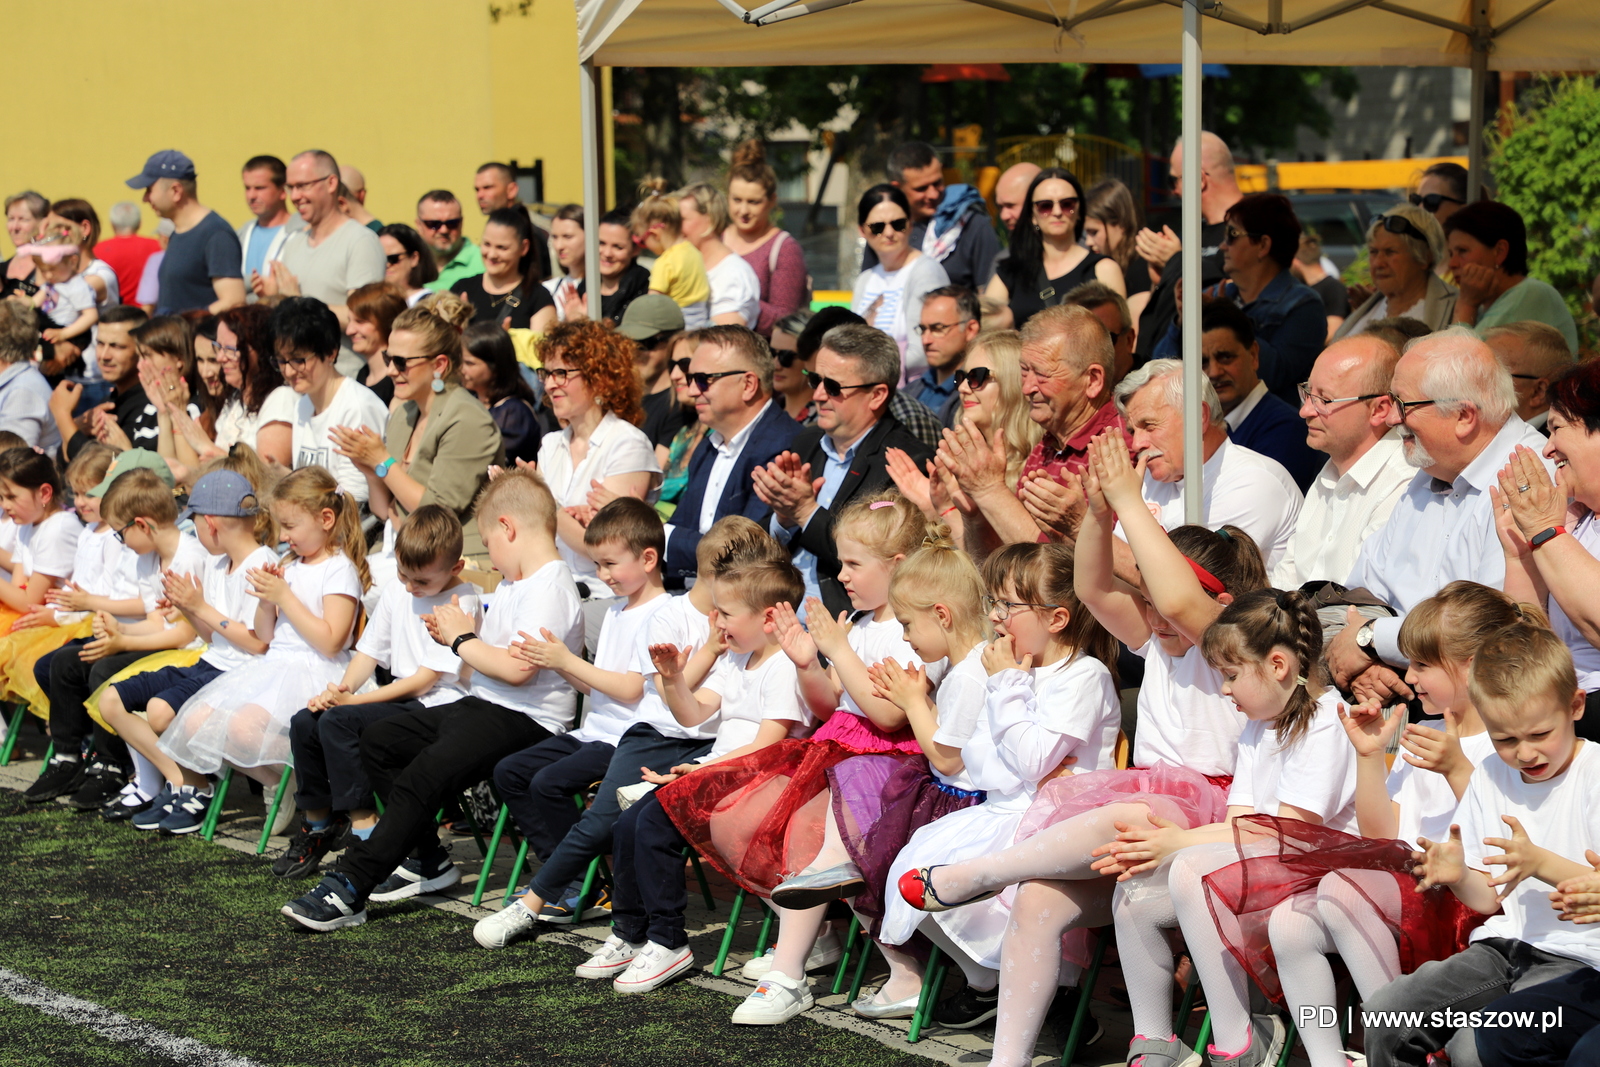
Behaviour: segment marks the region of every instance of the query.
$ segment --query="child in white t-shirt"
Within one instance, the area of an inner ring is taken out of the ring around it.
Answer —
[[[294,801],[304,814],[298,830],[271,868],[276,876],[295,878],[314,872],[323,856],[349,831],[357,840],[369,838],[377,822],[372,786],[360,757],[360,736],[368,726],[410,710],[453,702],[466,695],[467,673],[456,654],[432,639],[423,620],[441,606],[454,602],[477,623],[483,617],[476,588],[459,579],[464,566],[462,525],[453,510],[432,504],[421,506],[404,520],[394,539],[398,575],[380,593],[342,678],[314,697],[290,721],[290,743],[297,786]],[[379,666],[386,667],[394,680],[383,686],[368,686]]]
[[[78,270],[79,251],[71,245],[47,244],[31,246],[42,284],[31,298],[32,305],[47,316],[55,326],[41,331],[41,341],[51,345],[63,341],[81,342],[80,347],[89,348],[86,336],[99,320],[97,297],[85,278]]]

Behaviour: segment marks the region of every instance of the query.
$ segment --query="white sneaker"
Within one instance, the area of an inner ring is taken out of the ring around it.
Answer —
[[[640,944],[630,944],[613,933],[587,961],[575,968],[576,977],[591,979],[613,978],[626,969],[642,950],[644,946]]]
[[[843,954],[843,945],[836,931],[830,928],[822,933],[813,944],[805,962],[805,968],[808,972],[837,963]],[[744,964],[740,971],[741,975],[747,979],[759,981],[770,973],[775,952],[774,948]]]
[[[780,973],[769,973],[735,1011],[730,1019],[734,1024],[753,1025],[775,1025],[783,1023],[813,1007],[814,999],[806,982],[794,980]]]
[[[655,783],[645,782],[638,782],[627,786],[619,787],[616,792],[619,810],[625,810],[641,799],[657,787]]]
[[[527,935],[537,926],[537,920],[518,898],[499,911],[479,921],[474,927],[473,937],[480,946],[491,949],[503,948]]]
[[[661,986],[692,966],[694,961],[692,950],[687,945],[675,951],[653,942],[647,942],[636,954],[626,969],[613,980],[613,988],[618,992],[627,994],[648,992]]]

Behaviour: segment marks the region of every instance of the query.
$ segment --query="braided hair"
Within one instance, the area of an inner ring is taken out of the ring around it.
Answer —
[[[1265,588],[1243,593],[1227,606],[1202,636],[1202,652],[1213,667],[1249,665],[1258,669],[1275,648],[1282,648],[1296,658],[1297,681],[1282,712],[1273,721],[1282,746],[1294,745],[1308,731],[1317,706],[1311,690],[1325,687],[1322,628],[1311,596],[1299,590],[1284,591]]]

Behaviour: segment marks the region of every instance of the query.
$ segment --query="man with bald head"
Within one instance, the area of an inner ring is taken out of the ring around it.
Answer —
[[[1345,586],[1366,588],[1396,611],[1398,616],[1346,627],[1326,647],[1326,661],[1340,689],[1353,690],[1358,698],[1411,694],[1398,675],[1409,662],[1398,646],[1399,625],[1408,611],[1458,578],[1500,588],[1505,578],[1505,561],[1496,531],[1491,488],[1517,445],[1541,453],[1546,439],[1517,416],[1513,380],[1491,350],[1470,328],[1459,326],[1411,342],[1396,366],[1389,390],[1387,424],[1399,431],[1404,458],[1416,470],[1386,524],[1364,544]]]
[[[1543,322],[1519,321],[1492,328],[1485,332],[1484,339],[1511,375],[1517,395],[1518,416],[1547,437],[1550,433],[1546,425],[1550,406],[1549,386],[1555,377],[1574,363],[1574,356],[1560,330]]]
[[[1212,132],[1201,132],[1201,176],[1199,193],[1201,216],[1201,268],[1203,285],[1209,287],[1224,278],[1221,247],[1227,229],[1226,214],[1243,196],[1236,179],[1233,155],[1225,142]],[[1136,234],[1136,249],[1140,257],[1162,274],[1141,316],[1135,362],[1143,363],[1151,358],[1154,346],[1177,317],[1176,286],[1181,274],[1181,238],[1168,226],[1159,233],[1147,228]],[[1180,138],[1169,160],[1169,173],[1175,192],[1182,197],[1183,143]]]
[[[508,208],[520,209],[529,219],[534,231],[533,250],[539,261],[541,278],[548,278],[551,273],[548,232],[526,206],[520,202],[520,190],[513,168],[505,163],[489,162],[479,167],[474,178],[474,195],[481,212],[486,216],[497,210]]]
[[[340,210],[348,217],[377,234],[382,230],[384,224],[364,208],[367,190],[363,173],[353,166],[341,165],[339,171],[341,181],[338,197]]]
[[[1002,173],[995,186],[994,197],[1000,224],[1008,243],[1017,219],[1021,216],[1028,188],[1041,169],[1038,165],[1028,162],[1023,162],[1012,166]],[[1010,248],[1001,248],[995,255],[990,271],[991,277],[1000,263],[1008,257]]]
[[[1365,333],[1338,341],[1320,354],[1301,393],[1300,417],[1305,421],[1307,445],[1329,457],[1309,489],[1287,552],[1271,574],[1276,588],[1293,589],[1315,579],[1341,582],[1349,574],[1364,543],[1384,525],[1416,470],[1405,461],[1398,431],[1387,423],[1392,402],[1387,395],[1399,352],[1384,339]]]

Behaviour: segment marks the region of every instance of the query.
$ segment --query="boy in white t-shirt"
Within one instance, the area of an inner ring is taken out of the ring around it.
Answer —
[[[1585,692],[1578,688],[1570,650],[1548,629],[1518,622],[1489,636],[1473,657],[1468,692],[1494,743],[1495,754],[1474,769],[1447,840],[1429,843],[1419,871],[1421,888],[1446,884],[1463,904],[1489,918],[1472,933],[1468,948],[1446,959],[1429,963],[1385,986],[1363,1004],[1369,1064],[1423,1064],[1443,1048],[1456,1064],[1478,1062],[1477,1043],[1488,1031],[1460,1025],[1460,1019],[1509,993],[1600,965],[1600,926],[1574,924],[1552,907],[1550,890],[1566,880],[1593,874],[1593,867],[1579,858],[1600,843],[1600,749],[1576,737],[1574,726],[1584,709]]]
[[[297,785],[294,801],[304,814],[298,830],[271,868],[276,876],[294,878],[314,872],[323,857],[349,832],[354,839],[369,839],[377,822],[371,785],[361,759],[360,738],[366,727],[405,712],[454,702],[467,694],[461,659],[429,636],[424,618],[453,600],[477,622],[482,615],[476,588],[460,580],[464,536],[461,523],[453,510],[429,503],[410,514],[397,531],[394,548],[399,576],[382,589],[341,681],[330,685],[290,721],[290,739]],[[393,679],[389,684],[368,688],[378,666],[386,667]]]
[[[779,604],[791,605],[804,597],[804,580],[790,561],[753,563],[715,579],[716,624],[728,647],[701,688],[692,692],[683,674],[689,650],[657,644],[651,650],[664,700],[681,723],[720,718],[715,743],[701,761],[674,766],[666,774],[644,773],[645,779],[666,786],[702,766],[751,753],[787,738],[813,721],[800,698],[796,669],[777,639],[775,617]],[[613,979],[613,989],[623,993],[641,993],[657,988],[694,965],[683,918],[687,902],[683,870],[685,842],[658,799],[659,789],[628,808],[614,827],[613,894],[613,933],[597,952],[575,971],[579,977]]]
[[[433,640],[452,649],[473,673],[469,694],[457,701],[407,712],[373,725],[362,735],[362,756],[387,807],[371,837],[342,851],[337,863],[314,889],[280,909],[292,921],[322,933],[366,922],[367,900],[397,900],[434,891],[459,881],[461,875],[438,840],[434,816],[445,799],[486,778],[502,758],[570,728],[576,708],[576,693],[556,671],[540,669],[513,654],[510,647],[524,634],[548,631],[575,652],[582,646],[583,628],[575,581],[555,544],[556,504],[538,473],[520,469],[501,473],[489,483],[476,505],[476,518],[492,564],[506,578],[491,597],[481,625],[456,604],[441,605],[425,620]]]

